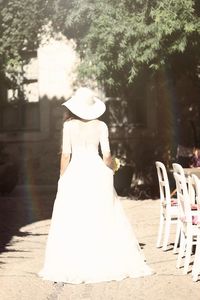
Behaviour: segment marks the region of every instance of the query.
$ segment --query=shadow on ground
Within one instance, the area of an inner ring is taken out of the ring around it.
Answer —
[[[56,193],[56,187],[52,186],[18,186],[11,194],[7,195],[0,196],[0,253],[6,251],[6,247],[14,235],[19,236],[26,234],[19,231],[21,227],[34,222],[50,218],[51,216]]]

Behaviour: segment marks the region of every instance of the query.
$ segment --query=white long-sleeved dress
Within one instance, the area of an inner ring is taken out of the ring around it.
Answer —
[[[121,280],[127,277],[131,277],[135,278],[152,274],[152,270],[147,265],[131,226],[125,214],[120,201],[117,196],[113,186],[113,171],[105,165],[98,152],[99,143],[103,153],[109,152],[108,128],[104,122],[97,120],[93,120],[86,122],[74,119],[64,123],[63,134],[63,153],[67,154],[71,153],[71,160],[65,172],[59,179],[58,186],[46,248],[44,264],[43,268],[39,274],[44,279],[58,282],[75,283],[87,283],[117,280]]]

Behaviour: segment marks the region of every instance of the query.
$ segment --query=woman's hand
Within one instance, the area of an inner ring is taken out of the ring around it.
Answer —
[[[109,153],[104,153],[103,156],[103,160],[107,167],[111,168],[113,171],[113,168],[112,157],[110,153],[108,152]]]

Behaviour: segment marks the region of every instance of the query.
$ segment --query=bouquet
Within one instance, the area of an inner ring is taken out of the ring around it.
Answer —
[[[118,170],[119,169],[121,164],[120,165],[120,160],[118,158],[114,157],[112,157],[112,168],[115,174],[116,170],[117,172]]]

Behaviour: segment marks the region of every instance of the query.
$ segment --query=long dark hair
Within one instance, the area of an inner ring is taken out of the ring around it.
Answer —
[[[68,108],[64,106],[63,109],[63,122],[68,121],[72,119],[81,119],[81,118],[71,112]]]

